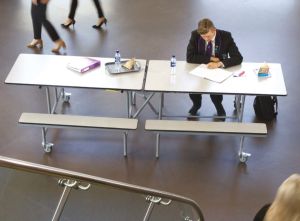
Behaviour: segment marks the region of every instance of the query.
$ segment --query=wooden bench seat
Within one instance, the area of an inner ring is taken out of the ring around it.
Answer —
[[[32,113],[22,113],[22,114],[19,120],[19,124],[23,125],[27,125],[39,127],[42,127],[43,135],[43,142],[42,144],[46,152],[51,152],[53,144],[46,142],[46,128],[52,127],[55,128],[79,128],[96,129],[113,130],[124,131],[124,156],[127,156],[127,130],[137,130],[138,119],[117,118],[105,117],[82,116],[74,115],[54,114]]]
[[[220,135],[230,135],[241,136],[240,148],[239,153],[240,161],[245,162],[250,155],[249,153],[243,153],[243,144],[244,136],[251,136],[258,137],[267,135],[267,129],[265,123],[254,123],[232,122],[217,122],[195,121],[190,121],[168,120],[146,120],[145,129],[146,131],[150,131],[157,132],[156,145],[156,157],[159,158],[159,153],[160,133],[176,133],[197,134]]]

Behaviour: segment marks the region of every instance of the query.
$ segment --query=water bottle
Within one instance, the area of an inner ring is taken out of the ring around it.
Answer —
[[[171,70],[171,74],[175,74],[176,72],[176,59],[175,55],[172,55],[170,63]]]
[[[116,71],[119,72],[120,72],[121,60],[121,55],[119,51],[120,50],[116,50],[115,55],[115,63]]]

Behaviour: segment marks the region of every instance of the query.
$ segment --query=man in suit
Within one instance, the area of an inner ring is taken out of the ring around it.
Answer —
[[[191,36],[187,49],[186,59],[188,63],[207,64],[207,67],[212,69],[219,68],[225,68],[241,64],[243,58],[236,45],[232,37],[230,32],[225,31],[216,29],[213,23],[210,19],[205,18],[199,21],[197,30],[192,31]],[[223,96],[219,94],[211,94],[210,96],[213,103],[217,111],[217,115],[225,118],[220,118],[225,121],[226,112],[222,104]],[[202,94],[189,94],[190,97],[193,103],[193,105],[189,111],[190,115],[193,116],[197,115],[197,111],[200,109],[202,101]]]

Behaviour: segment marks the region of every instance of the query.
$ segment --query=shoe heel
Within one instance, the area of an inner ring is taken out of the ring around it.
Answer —
[[[66,29],[69,28],[70,25],[72,25],[74,30],[74,24],[75,26],[76,21],[74,20],[73,19],[70,23],[66,24],[63,23],[62,22],[61,27]]]
[[[43,47],[43,42],[40,38],[40,40],[36,40],[36,41],[32,43],[32,42],[27,45],[28,48],[35,48],[42,49]]]
[[[106,27],[107,25],[107,20],[105,17],[103,21],[98,24],[100,25],[93,25],[92,27],[95,29],[101,29],[101,28],[104,23]]]
[[[41,40],[37,46],[40,50],[41,49],[43,48],[43,41]]]
[[[66,49],[66,45],[64,41],[62,40],[58,40],[56,43],[56,47],[51,50],[53,53],[59,53],[60,48]]]

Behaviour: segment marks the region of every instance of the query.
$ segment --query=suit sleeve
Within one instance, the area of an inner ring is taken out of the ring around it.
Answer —
[[[210,57],[209,56],[205,56],[204,53],[199,52],[198,49],[198,40],[199,36],[196,31],[194,31],[191,33],[191,37],[190,39],[187,47],[186,60],[189,63],[205,64],[209,63],[210,59]]]
[[[243,60],[243,58],[230,33],[229,32],[227,37],[228,39],[228,50],[229,58],[221,61],[223,62],[225,69],[226,67],[230,67],[232,66],[241,64]]]

